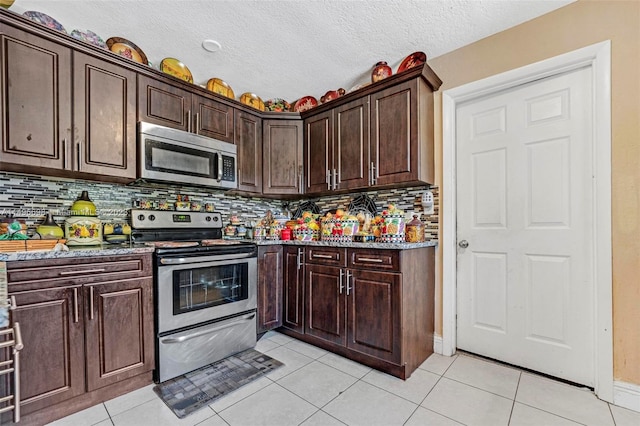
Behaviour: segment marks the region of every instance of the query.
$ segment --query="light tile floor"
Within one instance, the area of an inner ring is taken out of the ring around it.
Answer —
[[[308,426],[355,425],[414,426],[418,425],[543,426],[553,425],[640,426],[640,413],[613,406],[596,398],[593,392],[464,354],[448,358],[434,354],[417,369],[408,380],[403,381],[279,333],[269,331],[258,343],[256,349],[283,362],[284,366],[222,398],[180,421],[153,392],[151,385],[59,420],[53,425],[137,425],[195,425],[206,426],[267,425],[272,426],[301,425]]]

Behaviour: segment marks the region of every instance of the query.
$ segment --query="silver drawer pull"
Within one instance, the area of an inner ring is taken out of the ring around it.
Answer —
[[[85,274],[92,273],[106,272],[106,269],[102,268],[98,269],[83,270],[71,271],[64,271],[59,273],[60,276]]]
[[[357,258],[356,261],[368,262],[375,263],[382,263],[383,261],[382,259],[376,258],[366,258],[362,257],[364,258]]]
[[[329,259],[333,259],[333,256],[329,255],[316,254],[312,254],[312,258],[318,258]]]
[[[201,336],[219,331],[225,329],[233,327],[247,321],[254,320],[256,313],[243,316],[239,321],[235,321],[231,323],[209,329],[204,330],[190,334],[177,337],[170,337],[162,339],[160,343],[166,344],[170,344],[179,343]]]

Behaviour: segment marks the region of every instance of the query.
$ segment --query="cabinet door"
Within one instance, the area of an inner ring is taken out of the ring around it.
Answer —
[[[303,137],[302,122],[295,120],[265,120],[263,127],[263,194],[302,194],[302,182]]]
[[[367,187],[369,183],[369,97],[364,97],[334,108],[334,157],[333,166],[336,170],[336,189],[351,189]]]
[[[68,154],[64,152],[71,136],[71,83],[70,79],[71,53],[70,49],[23,31],[4,25],[0,37],[0,55],[2,66],[2,80],[0,110],[2,122],[2,151],[0,155],[3,170],[25,171],[24,166],[28,166],[61,170],[70,165]]]
[[[59,287],[49,289],[12,293],[16,299],[17,309],[12,312],[13,321],[20,324],[24,348],[20,353],[21,412],[26,414],[60,402],[85,392],[84,331],[80,287]]]
[[[417,80],[412,80],[370,95],[371,117],[371,157],[375,166],[376,184],[383,185],[407,182],[418,179],[418,142],[417,91]]]
[[[348,270],[349,276],[346,283],[348,288],[347,309],[347,347],[357,351],[399,364],[401,360],[401,282],[401,274],[360,270]]]
[[[238,165],[238,190],[256,193],[262,193],[263,156],[262,149],[262,120],[258,117],[236,109],[235,114],[235,144],[237,145]]]
[[[306,176],[305,183],[305,192],[309,194],[326,192],[331,189],[331,183],[330,178],[333,166],[333,154],[332,150],[333,138],[333,111],[330,110],[323,113],[304,119],[305,131],[304,163]]]
[[[345,298],[343,286],[343,270],[336,267],[312,264],[306,264],[305,268],[306,276],[306,308],[305,312],[306,322],[305,333],[344,346],[346,342],[345,325]]]
[[[187,131],[191,129],[191,119],[192,95],[189,91],[143,75],[138,75],[138,108],[139,120],[160,125]]]
[[[212,138],[232,143],[234,142],[234,109],[230,106],[202,96],[193,95],[192,116],[192,131],[198,134]]]
[[[150,371],[154,368],[153,292],[152,287],[153,279],[149,277],[116,281],[91,285],[86,285],[83,289],[85,297],[85,310],[87,365],[87,387],[89,391]]]
[[[126,178],[136,179],[136,73],[127,69],[75,51],[74,56],[74,116],[75,132],[73,169],[82,172]]]
[[[258,304],[257,311],[258,317],[257,332],[260,333],[273,329],[282,325],[282,282],[283,284],[282,269],[283,265],[282,260],[282,246],[264,246],[259,248],[258,253]]]
[[[283,315],[282,326],[300,333],[304,333],[304,247],[284,246],[284,253]]]

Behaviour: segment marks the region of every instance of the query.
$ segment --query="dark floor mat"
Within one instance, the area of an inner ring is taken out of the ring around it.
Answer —
[[[191,372],[159,384],[154,387],[154,391],[176,415],[179,418],[183,418],[195,411],[211,403],[215,400],[231,392],[273,370],[283,365],[282,363],[253,349],[249,349]]]

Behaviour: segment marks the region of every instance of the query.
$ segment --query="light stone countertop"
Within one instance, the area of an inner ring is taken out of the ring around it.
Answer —
[[[4,253],[0,253],[0,261],[34,260],[47,259],[69,258],[80,257],[103,256],[125,255],[151,253],[155,250],[154,247],[139,244],[127,245],[120,245],[105,244],[98,246],[81,246],[69,247],[69,251],[38,250]]]
[[[0,261],[32,260],[66,258],[100,256],[126,255],[135,254],[152,253],[155,249],[153,247],[142,244],[120,245],[103,244],[99,246],[81,246],[69,247],[69,251],[38,250],[4,253],[0,252]],[[284,245],[328,247],[380,249],[405,250],[426,247],[433,247],[438,245],[438,241],[430,241],[419,243],[406,243],[342,242],[282,240],[264,240],[260,241],[252,240],[242,240],[245,242],[252,242],[259,246],[276,245]]]
[[[246,240],[254,243],[259,246],[272,245],[290,245],[303,246],[326,247],[358,248],[377,249],[384,249],[403,250],[420,248],[425,247],[434,247],[438,245],[438,241],[429,241],[418,243],[387,243],[365,242],[339,242],[317,241],[277,240],[263,240],[259,241],[251,240]]]

